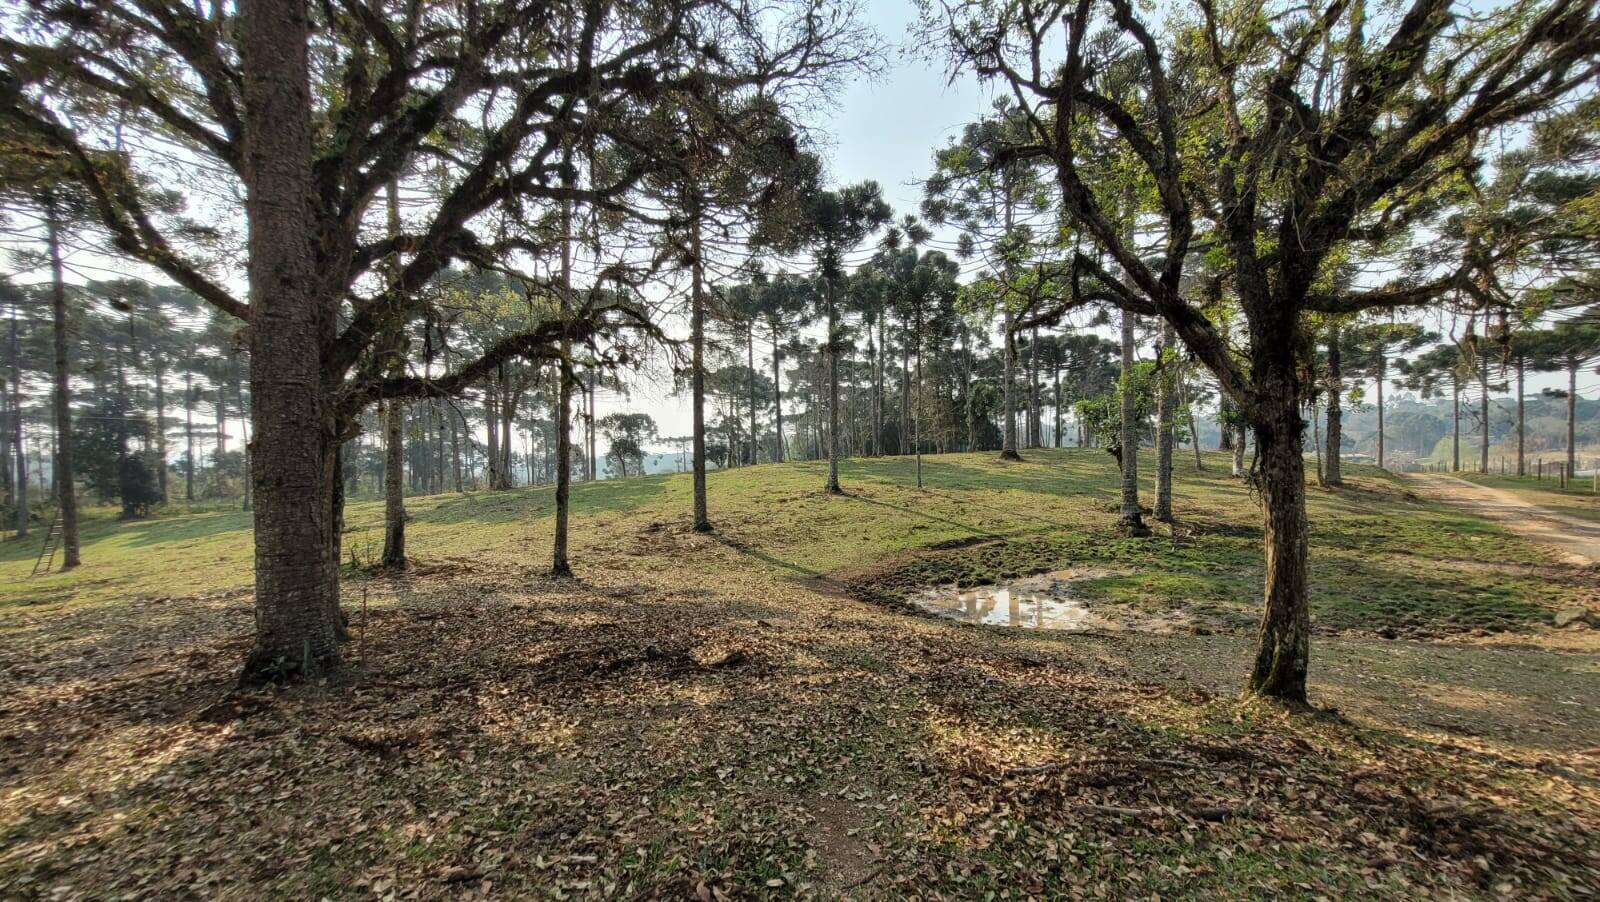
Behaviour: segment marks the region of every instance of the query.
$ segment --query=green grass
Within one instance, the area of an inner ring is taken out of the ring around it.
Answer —
[[[1220,455],[1197,472],[1190,454],[1177,459],[1175,506],[1180,522],[1171,535],[1129,540],[1113,534],[1117,496],[1112,459],[1101,450],[1031,450],[1023,463],[1002,463],[989,454],[930,456],[924,462],[924,490],[914,488],[914,462],[908,457],[843,461],[844,497],[821,493],[825,463],[807,462],[711,473],[711,513],[721,539],[756,565],[799,577],[837,576],[867,595],[888,599],[923,585],[982,584],[1065,566],[1087,566],[1109,573],[1082,586],[1088,596],[1154,608],[1184,607],[1218,628],[1247,628],[1258,611],[1262,565],[1259,506],[1248,484],[1230,477]],[[1541,578],[1547,555],[1492,523],[1412,497],[1387,472],[1352,466],[1347,489],[1309,489],[1314,618],[1324,629],[1506,630],[1544,620],[1552,607],[1583,602],[1581,588]],[[118,523],[108,510],[93,510],[83,522],[83,567],[29,580],[37,539],[0,545],[0,611],[43,604],[102,605],[130,598],[177,597],[249,588],[251,549],[249,513],[216,511]],[[541,488],[408,498],[410,549],[419,560],[509,559],[538,566],[546,559],[553,515],[553,489]],[[682,524],[689,508],[689,476],[673,474],[573,486],[573,560],[582,572],[586,544]],[[372,559],[381,541],[382,505],[374,500],[349,504],[344,542],[347,558]],[[1143,490],[1148,498],[1153,461],[1143,456]]]

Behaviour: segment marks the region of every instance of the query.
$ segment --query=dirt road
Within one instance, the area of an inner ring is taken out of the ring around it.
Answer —
[[[1561,552],[1570,562],[1580,564],[1600,564],[1600,524],[1569,516],[1532,503],[1510,492],[1479,485],[1445,474],[1415,473],[1406,475],[1406,480],[1418,494],[1450,504],[1502,523],[1510,530]]]

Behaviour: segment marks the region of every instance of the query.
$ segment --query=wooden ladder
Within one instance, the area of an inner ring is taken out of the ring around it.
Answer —
[[[51,570],[55,553],[62,530],[62,519],[59,512],[47,531],[41,551],[30,574],[30,578],[42,574],[48,574]]]

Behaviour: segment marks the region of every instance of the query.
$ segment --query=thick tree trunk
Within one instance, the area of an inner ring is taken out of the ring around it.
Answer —
[[[248,264],[252,318],[250,333],[252,395],[254,514],[256,637],[242,679],[251,684],[294,674],[307,678],[337,669],[343,627],[339,610],[336,507],[339,478],[336,428],[323,385],[321,358],[336,322],[336,299],[319,294],[309,209],[312,194],[311,123],[307,53],[309,21],[304,0],[244,0],[238,29],[243,76]]]
[[[404,487],[402,482],[404,453],[404,404],[397,398],[383,403],[384,426],[385,533],[381,564],[385,569],[402,570],[406,568]],[[385,352],[388,356],[387,376],[396,378],[404,375],[404,332],[397,323],[391,329]],[[400,234],[397,187],[392,181],[388,187],[386,200],[389,236],[393,238]]]
[[[1134,362],[1134,314],[1122,310],[1121,317],[1121,372],[1124,388],[1121,392],[1120,421],[1120,444],[1121,494],[1119,529],[1130,535],[1145,535],[1149,532],[1142,519],[1142,510],[1138,495],[1138,440],[1136,399],[1130,383]]]
[[[555,413],[555,512],[551,575],[556,578],[567,578],[573,575],[568,557],[572,444],[571,440],[572,392],[575,376],[571,368],[571,341],[563,338],[561,348],[562,356],[556,368],[557,388],[557,409]],[[560,307],[564,316],[571,314],[572,227],[570,203],[564,201],[561,208],[562,241],[559,274]],[[564,146],[562,154],[564,171],[570,171],[570,148]]]
[[[1008,308],[1003,314],[1003,385],[1002,396],[1004,425],[1002,430],[1003,440],[1000,458],[1004,460],[1020,461],[1021,457],[1017,450],[1017,432],[1014,375],[1016,351],[1012,329],[1012,314]]]
[[[704,277],[699,216],[695,210],[691,222],[692,284],[691,289],[692,405],[693,529],[697,532],[709,532],[713,529],[708,513],[706,478],[706,449],[704,411],[705,397],[704,348]]]
[[[1270,374],[1257,374],[1266,377],[1259,393],[1261,400],[1255,428],[1258,468],[1265,511],[1265,605],[1258,635],[1258,652],[1248,687],[1252,692],[1296,705],[1305,705],[1310,625],[1308,602],[1308,530],[1305,505],[1305,480],[1303,450],[1303,426],[1292,373],[1273,381]]]
[[[1157,467],[1153,516],[1157,521],[1172,523],[1173,466],[1177,379],[1171,370],[1177,366],[1175,350],[1175,332],[1170,323],[1163,322],[1161,337],[1161,352],[1158,356],[1159,376],[1156,435],[1157,449]]]
[[[66,289],[60,243],[58,211],[54,200],[47,198],[45,204],[48,249],[52,279],[51,285],[53,336],[54,411],[56,423],[56,448],[54,476],[62,525],[63,570],[75,567],[80,563],[78,515],[73,462],[74,435],[71,418],[71,395],[67,325]]]
[[[1247,440],[1246,429],[1242,424],[1234,427],[1229,427],[1235,434],[1232,451],[1232,476],[1240,478],[1246,476],[1245,463],[1245,455]]]
[[[384,422],[385,537],[381,564],[385,569],[402,570],[406,568],[404,490],[402,478],[404,447],[403,442],[403,404],[396,399],[384,403]],[[398,375],[391,368],[391,375]]]
[[[556,502],[555,529],[551,575],[560,578],[573,576],[568,557],[568,531],[570,507],[571,461],[572,456],[571,425],[572,389],[575,378],[567,361],[569,357],[565,354],[559,369],[559,383],[556,422],[555,498]]]
[[[1342,432],[1342,396],[1344,389],[1342,378],[1341,331],[1338,323],[1330,325],[1328,344],[1326,458],[1323,471],[1325,484],[1331,486],[1343,486],[1341,460]]]

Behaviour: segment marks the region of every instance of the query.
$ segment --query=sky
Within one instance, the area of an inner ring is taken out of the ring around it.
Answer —
[[[808,123],[824,157],[830,182],[840,185],[871,179],[878,182],[897,217],[918,211],[922,195],[920,182],[931,170],[933,152],[990,109],[994,91],[966,72],[951,81],[941,54],[921,50],[908,30],[917,16],[914,0],[863,0],[863,11],[888,48],[880,77],[855,79]],[[671,381],[657,366],[649,376],[633,376],[627,397],[603,391],[597,399],[597,415],[623,411],[648,413],[655,419],[661,436],[683,436],[692,430],[688,397],[673,395]],[[75,254],[77,278],[104,278],[111,274],[94,265],[103,261],[114,271],[126,268],[120,262],[104,261],[93,255]],[[1528,380],[1531,391],[1559,382],[1561,377],[1541,375]],[[1444,333],[1448,323],[1430,322],[1427,327]],[[769,348],[758,340],[755,352],[763,359]],[[939,239],[954,239],[954,233],[943,229]],[[1579,391],[1590,395],[1595,388],[1584,384]]]
[[[869,0],[863,5],[869,21],[889,47],[882,77],[852,81],[811,126],[827,162],[827,175],[834,184],[849,184],[866,180],[878,181],[897,218],[918,212],[922,196],[920,181],[931,172],[933,152],[990,108],[992,91],[965,72],[951,84],[942,59],[933,54],[907,52],[914,44],[907,30],[917,19],[913,0]],[[691,430],[691,411],[686,397],[672,397],[670,387],[639,384],[628,398],[601,395],[597,400],[597,415],[615,411],[646,411],[656,420],[661,436],[686,436]],[[757,356],[767,352],[758,342]]]

